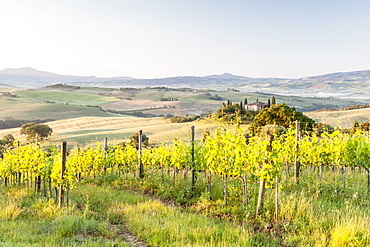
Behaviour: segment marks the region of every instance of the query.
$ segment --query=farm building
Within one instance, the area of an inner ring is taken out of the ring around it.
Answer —
[[[259,102],[258,99],[256,102],[248,104],[245,105],[245,110],[258,111],[262,110],[266,105],[266,103]]]

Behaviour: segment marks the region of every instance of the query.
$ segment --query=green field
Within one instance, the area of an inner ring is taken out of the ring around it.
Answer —
[[[38,118],[45,119],[64,119],[77,117],[90,116],[104,117],[114,115],[101,111],[98,107],[109,110],[124,111],[140,111],[157,115],[196,115],[205,114],[209,111],[213,112],[228,100],[237,103],[247,98],[249,104],[257,100],[264,102],[272,98],[271,94],[243,92],[188,89],[131,89],[119,90],[115,89],[91,88],[86,88],[67,90],[59,89],[47,90],[43,88],[39,89],[25,90],[9,90],[13,94],[18,96],[14,98],[4,97],[0,98],[0,119],[8,117],[19,119],[34,119]],[[293,96],[279,95],[275,95],[276,103],[285,103],[290,106],[295,107],[300,111],[313,110],[324,108],[337,108],[358,103],[353,101],[343,101],[331,98],[308,98]],[[222,101],[209,99],[216,96],[221,97]],[[169,98],[173,101],[162,101]]]
[[[76,144],[83,145],[90,142],[96,142],[108,137],[114,143],[125,140],[134,133],[141,129],[149,135],[150,140],[154,142],[164,142],[171,141],[178,137],[183,139],[188,138],[190,126],[195,125],[200,133],[197,138],[199,139],[205,130],[214,128],[218,124],[205,122],[201,122],[178,124],[171,124],[162,118],[140,118],[106,112],[99,108],[128,112],[135,112],[140,111],[146,114],[150,113],[156,116],[179,115],[198,115],[219,109],[223,102],[230,100],[237,103],[247,98],[249,104],[257,100],[264,102],[272,98],[271,94],[189,89],[131,89],[119,90],[115,89],[86,87],[72,90],[51,90],[41,89],[27,90],[5,89],[18,96],[13,98],[7,97],[0,98],[0,119],[10,118],[19,119],[55,119],[56,121],[46,123],[54,129],[51,138],[52,142],[66,141]],[[353,102],[341,101],[337,99],[309,98],[275,95],[277,103],[285,103],[290,106],[295,106],[298,110],[325,107],[341,107],[357,103]],[[337,119],[327,121],[324,114],[311,114],[312,118],[335,125]],[[19,136],[19,129],[2,130],[3,135],[11,133],[19,140],[25,140],[24,136]],[[216,97],[217,94],[223,101],[211,100],[210,97]],[[160,101],[169,97],[174,101]],[[358,122],[367,119],[359,117]],[[345,120],[354,123],[352,118]]]
[[[2,119],[10,117],[16,119],[64,119],[87,116],[106,117],[118,116],[114,114],[101,111],[99,108],[74,105],[42,103],[30,102],[25,101],[18,99],[17,100],[11,99],[0,99],[0,118]]]
[[[45,90],[18,90],[13,93],[17,95],[21,98],[16,98],[23,102],[32,103],[43,103],[46,101],[54,102],[58,104],[65,104],[80,105],[87,106],[85,105],[97,106],[111,101],[115,101],[118,99],[111,97],[101,96],[93,93],[93,90],[89,90],[83,93],[76,91],[67,91]]]

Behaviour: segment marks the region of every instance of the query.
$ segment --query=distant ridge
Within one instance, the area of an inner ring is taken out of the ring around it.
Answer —
[[[55,77],[60,76],[54,73],[39,71],[29,67],[25,67],[21,68],[15,69],[8,68],[1,71],[0,70],[0,74],[4,74],[11,75],[16,76],[14,75],[21,76],[26,77],[26,76],[45,77]]]
[[[123,77],[101,78],[93,76],[85,76],[59,75],[51,72],[39,71],[28,67],[15,69],[5,69],[0,72],[0,84],[5,84],[11,87],[24,88],[36,88],[59,83],[81,86],[102,87],[120,88],[121,87],[152,87],[156,86],[175,87],[202,88],[218,90],[225,90],[229,87],[243,91],[254,91],[270,93],[312,94],[317,93],[365,93],[370,92],[370,70],[365,70],[349,72],[338,72],[315,76],[311,76],[297,79],[281,78],[255,78],[233,75],[229,73],[225,73],[220,75],[198,76],[181,76],[165,78],[145,79],[140,79],[128,77]]]

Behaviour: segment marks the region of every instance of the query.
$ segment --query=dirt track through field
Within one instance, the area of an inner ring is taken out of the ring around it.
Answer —
[[[123,239],[126,243],[136,247],[151,247],[148,244],[140,240],[139,239],[137,236],[125,230],[120,229],[120,225],[111,225],[111,228],[116,229],[118,230],[117,235]]]

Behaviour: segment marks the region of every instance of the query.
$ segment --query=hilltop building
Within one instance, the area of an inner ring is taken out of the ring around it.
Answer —
[[[259,111],[266,107],[268,105],[265,103],[260,102],[257,100],[256,102],[248,104],[245,105],[245,110],[255,111]]]

